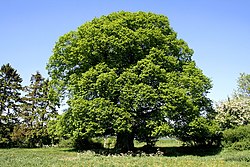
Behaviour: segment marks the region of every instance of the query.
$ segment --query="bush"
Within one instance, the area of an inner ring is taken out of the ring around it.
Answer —
[[[236,150],[250,150],[250,125],[246,125],[244,126],[240,126],[232,129],[228,129],[223,132],[223,143],[222,143],[224,147],[232,148]]]
[[[234,97],[231,99],[227,99],[229,100],[221,102],[216,106],[217,115],[215,119],[219,122],[220,126],[224,129],[228,129],[239,126],[246,125],[249,123],[250,117],[250,98],[248,97]]]
[[[214,121],[209,120],[203,117],[198,117],[190,123],[189,122],[188,129],[186,136],[183,136],[186,138],[179,138],[188,145],[195,146],[209,146],[214,145],[218,146],[222,143],[221,142],[222,135],[218,124]]]

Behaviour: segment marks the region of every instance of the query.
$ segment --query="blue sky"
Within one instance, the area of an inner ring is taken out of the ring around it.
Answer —
[[[94,17],[98,17],[122,10],[134,12],[137,11],[143,11],[166,15],[169,18],[171,27],[178,33],[178,38],[184,39],[195,52],[193,58],[196,62],[198,67],[202,69],[205,75],[212,79],[213,83],[213,88],[209,96],[212,100],[217,101],[225,99],[236,89],[236,81],[240,72],[250,73],[250,0],[153,0],[108,0],[104,1],[98,0],[85,1],[81,0],[1,0],[0,5],[0,65],[10,63],[20,74],[24,81],[24,85],[29,84],[30,76],[38,70],[47,78],[47,72],[45,68],[47,62],[52,53],[53,46],[60,36],[70,31],[75,29],[87,21],[91,21]]]

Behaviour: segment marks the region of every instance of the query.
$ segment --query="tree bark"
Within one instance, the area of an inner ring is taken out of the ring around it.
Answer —
[[[134,134],[130,132],[125,132],[121,133],[118,133],[117,136],[115,148],[117,151],[124,152],[124,153],[130,151],[132,151],[134,148]]]

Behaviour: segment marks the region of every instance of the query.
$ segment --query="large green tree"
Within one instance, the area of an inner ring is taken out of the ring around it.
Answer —
[[[22,79],[15,69],[9,64],[2,65],[2,66],[0,70],[0,147],[6,147],[12,145],[11,138],[11,133],[13,132],[14,126],[16,126],[19,122],[20,105],[22,101],[21,96],[22,87],[21,85]]]
[[[133,140],[145,141],[149,145],[153,144],[154,140],[161,136],[174,135],[182,139],[187,138],[189,125],[196,118],[200,117],[209,118],[212,112],[211,102],[206,96],[211,86],[211,82],[196,65],[192,58],[193,52],[183,40],[177,38],[177,33],[173,31],[166,16],[151,13],[139,12],[134,13],[122,11],[98,18],[86,23],[79,27],[76,31],[72,31],[60,37],[54,48],[53,53],[49,60],[47,67],[52,80],[53,87],[64,96],[68,97],[69,109],[60,117],[61,130],[78,140],[96,136],[111,135],[117,135],[116,148],[126,151],[133,148]]]

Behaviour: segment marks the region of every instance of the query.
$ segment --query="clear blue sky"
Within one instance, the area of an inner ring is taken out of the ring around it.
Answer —
[[[236,81],[240,72],[250,73],[250,0],[148,0],[105,0],[107,1],[95,0],[85,1],[79,0],[2,0],[0,3],[0,65],[10,63],[20,74],[24,81],[23,84],[27,85],[32,74],[39,70],[47,78],[47,72],[45,68],[47,62],[52,53],[53,46],[60,36],[70,31],[75,29],[87,21],[91,21],[95,17],[99,17],[114,12],[122,10],[131,12],[140,11],[152,12],[167,15],[174,30],[178,33],[178,37],[184,39],[195,52],[193,59],[196,61],[198,67],[202,69],[205,75],[213,80],[213,88],[208,96],[215,101],[226,99],[236,88]]]

